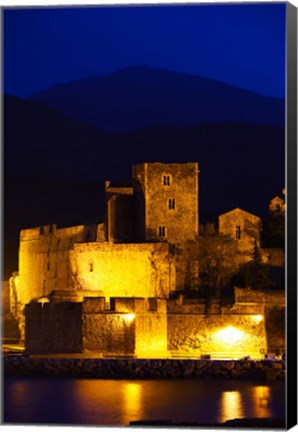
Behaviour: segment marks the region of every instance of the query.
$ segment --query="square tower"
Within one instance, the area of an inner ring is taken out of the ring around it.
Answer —
[[[133,166],[133,186],[137,209],[137,239],[140,241],[167,241],[171,243],[177,243],[184,242],[188,240],[194,240],[198,234],[199,224],[198,195],[198,163],[194,162],[186,163],[171,163],[167,164],[158,162],[152,163],[144,163]]]

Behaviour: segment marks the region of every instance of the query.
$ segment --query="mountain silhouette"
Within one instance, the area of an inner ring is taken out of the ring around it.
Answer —
[[[214,80],[184,73],[180,73],[143,66],[137,66],[120,70],[110,75],[99,77],[90,77],[66,83],[59,83],[30,97],[31,99],[88,124],[92,124],[103,130],[115,132],[126,132],[143,128],[152,124],[183,126],[197,125],[208,122],[217,123],[233,121],[280,126],[284,126],[285,108],[284,100],[260,95],[243,89]]]

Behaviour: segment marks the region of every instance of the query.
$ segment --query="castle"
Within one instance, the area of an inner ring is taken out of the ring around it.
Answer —
[[[168,163],[141,163],[132,167],[132,185],[117,184],[110,181],[105,181],[105,223],[62,228],[52,225],[22,230],[20,236],[19,273],[10,279],[11,311],[19,316],[22,335],[29,352],[92,352],[101,355],[128,355],[148,357],[175,355],[208,355],[223,357],[250,355],[255,358],[261,357],[271,348],[276,351],[284,350],[279,339],[272,348],[268,346],[268,326],[265,316],[275,311],[284,312],[284,295],[280,293],[258,293],[248,290],[235,289],[235,298],[232,305],[223,306],[220,299],[214,299],[206,310],[206,300],[188,298],[182,293],[197,289],[200,273],[200,259],[190,252],[190,245],[199,243],[199,163]],[[262,224],[259,217],[240,209],[235,209],[219,216],[218,231],[223,236],[232,238],[237,242],[243,263],[250,261],[255,247],[260,247]],[[282,267],[284,258],[281,252],[276,253],[271,249],[260,249],[263,261]],[[272,212],[285,212],[284,202],[270,202]]]

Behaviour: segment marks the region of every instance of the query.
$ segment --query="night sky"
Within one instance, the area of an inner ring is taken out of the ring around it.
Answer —
[[[220,80],[261,94],[283,98],[285,94],[285,31],[286,3],[253,4],[160,6],[106,7],[6,9],[4,13],[4,92],[25,98],[58,82],[65,82],[93,75],[105,75],[124,67],[142,65],[165,68],[173,71],[184,72]]]

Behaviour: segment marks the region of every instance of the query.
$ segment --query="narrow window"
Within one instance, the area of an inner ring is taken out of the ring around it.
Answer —
[[[159,226],[159,237],[165,237],[165,226]]]
[[[175,199],[171,198],[168,200],[168,203],[169,209],[175,209]]]
[[[165,186],[169,186],[171,182],[170,179],[170,175],[163,175],[163,185]]]
[[[89,271],[92,272],[93,272],[93,263],[91,263],[93,262],[89,263]]]
[[[47,268],[48,272],[50,269],[50,263],[48,261]]]
[[[275,205],[275,210],[278,211],[280,211],[280,205],[278,204]]]
[[[240,239],[241,237],[241,228],[238,224],[236,227],[236,239]]]

